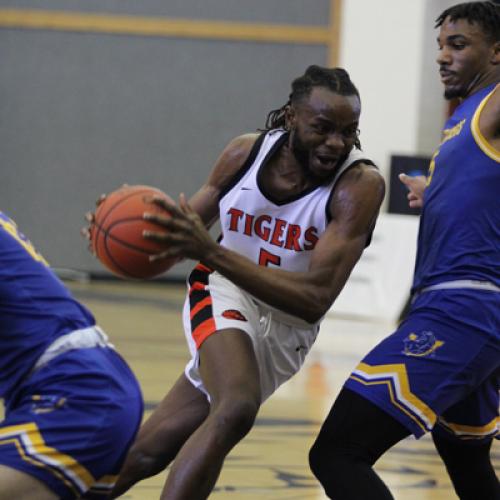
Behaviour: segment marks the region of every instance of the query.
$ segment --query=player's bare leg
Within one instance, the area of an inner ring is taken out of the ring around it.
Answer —
[[[206,499],[214,487],[227,454],[251,429],[260,406],[260,381],[258,367],[251,340],[244,332],[227,329],[219,332],[211,336],[205,341],[200,350],[201,361],[200,372],[206,387],[211,396],[210,413],[204,422],[186,442],[172,466],[161,496],[161,500],[199,500]]]
[[[31,500],[57,500],[58,496],[53,492],[44,484],[37,479],[27,474],[12,468],[0,465],[0,500],[12,500],[16,499]]]
[[[175,457],[184,443],[205,419],[209,411],[209,405],[205,395],[191,384],[183,373],[169,392],[147,420],[141,427],[134,443],[130,449],[128,455],[117,482],[112,492],[111,498],[115,498],[121,495],[136,483],[141,480],[154,475],[166,468]]]

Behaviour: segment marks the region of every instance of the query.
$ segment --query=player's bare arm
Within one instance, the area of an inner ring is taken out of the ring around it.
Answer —
[[[210,227],[219,217],[219,210],[218,206],[220,193],[231,181],[243,165],[249,154],[259,134],[255,133],[250,133],[236,137],[226,146],[217,160],[206,182],[189,200],[189,204],[194,211],[200,216],[206,227]]]
[[[385,191],[384,181],[376,168],[361,164],[344,174],[337,187],[331,203],[332,220],[318,242],[313,252],[310,268],[307,272],[291,272],[269,267],[259,266],[243,256],[219,245],[210,237],[199,214],[181,197],[179,207],[165,205],[161,199],[156,202],[172,213],[172,218],[149,215],[148,219],[169,230],[165,232],[148,233],[146,237],[166,244],[169,249],[156,257],[163,258],[174,255],[182,255],[194,259],[199,259],[256,297],[272,306],[312,323],[320,319],[327,311],[340,292],[365,246],[368,237],[374,226]]]

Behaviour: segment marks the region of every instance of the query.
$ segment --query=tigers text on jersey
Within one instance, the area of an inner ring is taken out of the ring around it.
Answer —
[[[491,85],[477,92],[462,102],[444,126],[442,143],[434,154],[430,165],[419,232],[418,248],[414,284],[414,289],[418,290],[439,283],[460,280],[488,281],[500,287],[500,152],[495,150],[481,134],[478,123],[482,109],[493,92],[500,92],[500,88]]]
[[[289,137],[285,130],[276,129],[260,136],[253,148],[248,159],[231,186],[222,193],[219,203],[222,233],[221,245],[247,257],[260,265],[277,266],[289,271],[301,272],[308,270],[311,253],[329,221],[328,208],[336,182],[347,169],[363,161],[371,164],[359,150],[353,150],[348,157],[338,168],[334,177],[329,183],[313,188],[285,201],[275,201],[261,188],[261,170]]]

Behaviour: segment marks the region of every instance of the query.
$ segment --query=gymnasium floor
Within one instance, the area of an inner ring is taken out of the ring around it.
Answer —
[[[392,325],[357,321],[352,319],[332,317],[326,319],[319,336],[302,371],[286,384],[262,406],[255,428],[229,455],[215,490],[210,498],[217,500],[321,500],[327,499],[308,469],[307,454],[321,423],[345,378],[366,350],[391,331]],[[109,334],[113,342],[135,371],[142,386],[146,403],[146,416],[162,398],[182,370],[187,359],[187,350],[181,328],[180,315],[184,293],[184,286],[159,283],[145,285],[114,281],[96,281],[89,283],[66,282],[76,297],[91,308],[100,324]],[[426,437],[418,441],[410,438],[401,443],[377,463],[377,469],[391,489],[397,500],[443,500],[456,498],[443,466],[436,454],[430,439]],[[122,497],[134,500],[151,500],[159,498],[165,473],[138,484]],[[493,451],[496,467],[500,472],[500,448],[497,443]]]

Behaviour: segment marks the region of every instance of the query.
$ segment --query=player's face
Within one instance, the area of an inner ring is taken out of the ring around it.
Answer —
[[[308,173],[321,179],[327,179],[334,173],[337,166],[351,151],[357,139],[360,110],[360,100],[356,95],[342,96],[322,87],[312,89],[311,95],[295,105],[289,117],[290,138],[292,150],[297,160]]]
[[[494,44],[488,41],[480,26],[476,23],[470,24],[466,19],[459,19],[452,22],[448,16],[443,23],[437,40],[439,49],[437,60],[442,83],[445,89],[445,98],[450,99],[457,97],[466,97],[482,86],[482,82],[491,70],[491,63],[494,56]]]

